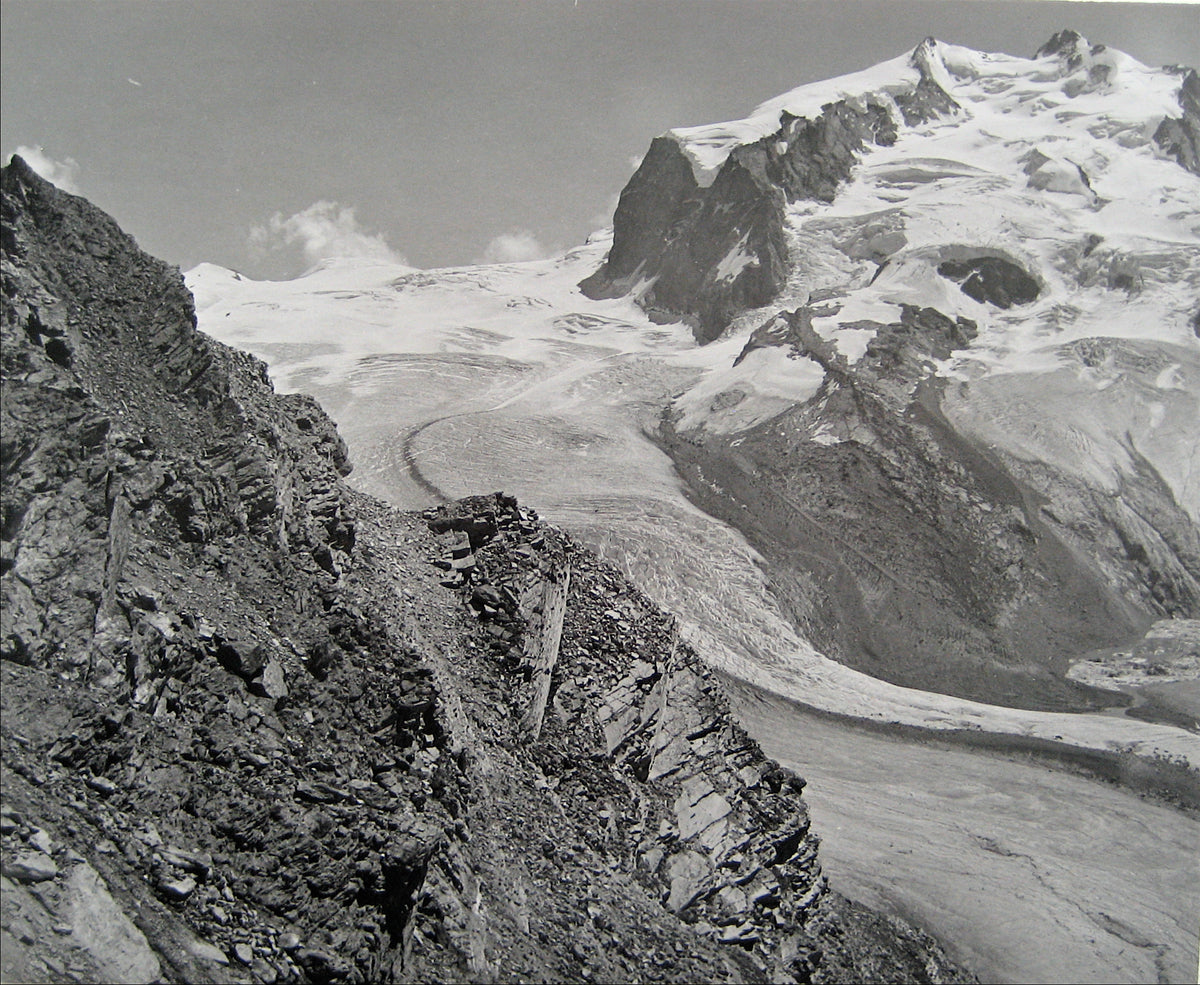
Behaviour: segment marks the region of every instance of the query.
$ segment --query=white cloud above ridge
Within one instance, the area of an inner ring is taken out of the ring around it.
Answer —
[[[310,266],[325,260],[353,258],[368,259],[407,265],[407,260],[389,245],[383,234],[367,232],[358,222],[355,209],[332,201],[321,200],[286,218],[280,212],[273,215],[266,224],[253,226],[247,240],[251,252],[259,257],[288,248],[299,248],[305,260]]]
[[[612,227],[615,212],[619,203],[620,193],[613,193],[606,201],[602,209],[591,217],[588,221],[590,227],[594,230],[604,229]]]
[[[48,155],[42,146],[33,147],[20,144],[13,153],[23,158],[33,171],[62,190],[71,194],[81,194],[78,182],[79,165],[74,159],[69,157],[59,160]]]
[[[555,250],[542,244],[533,232],[528,230],[514,229],[496,236],[487,245],[477,263],[508,263],[523,262],[548,258],[554,254]]]

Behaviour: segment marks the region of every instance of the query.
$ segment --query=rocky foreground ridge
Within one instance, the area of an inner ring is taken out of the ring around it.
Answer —
[[[399,513],[345,487],[346,452],[329,420],[311,399],[273,394],[262,363],[200,335],[179,273],[141,253],[107,215],[44,182],[17,157],[3,172],[3,511],[2,744],[3,978],[13,981],[712,981],[965,980],[926,936],[840,899],[824,883],[798,777],[770,762],[731,718],[719,685],[676,634],[673,621],[612,570],[501,493],[418,514]]]

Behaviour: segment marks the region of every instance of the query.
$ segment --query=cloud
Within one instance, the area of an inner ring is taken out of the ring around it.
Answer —
[[[594,230],[609,228],[613,225],[613,218],[619,202],[619,193],[614,193],[607,199],[603,208],[588,220],[589,226]]]
[[[612,193],[599,212],[595,213],[587,220],[590,228],[595,231],[613,227],[613,221],[620,199],[620,193]],[[628,157],[627,161],[631,174],[637,171],[644,160],[644,156],[635,154]]]
[[[365,231],[358,222],[354,208],[343,206],[336,202],[322,200],[287,218],[276,212],[266,224],[253,227],[248,235],[251,252],[259,256],[289,248],[299,247],[306,261],[311,265],[323,260],[346,258],[363,258],[406,264],[404,257],[390,247],[383,235]]]
[[[22,145],[17,147],[14,153],[24,159],[33,171],[62,190],[72,194],[81,194],[77,180],[79,165],[74,159],[68,157],[62,160],[57,160],[47,155],[41,146],[33,147]]]
[[[554,251],[542,244],[533,233],[526,230],[514,230],[494,237],[488,244],[479,262],[490,263],[520,262],[548,258]]]

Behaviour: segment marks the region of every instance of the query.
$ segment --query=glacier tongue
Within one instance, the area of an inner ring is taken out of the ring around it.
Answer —
[[[763,505],[737,499],[737,482],[765,483],[778,497],[769,513],[787,515],[796,480],[767,453],[781,439],[810,462],[872,462],[884,477],[902,457],[952,463],[937,511],[912,513],[933,532],[910,542],[882,545],[871,517],[828,514],[849,546],[837,568],[870,621],[900,602],[887,579],[863,574],[890,552],[936,548],[938,523],[980,556],[965,569],[989,616],[961,612],[971,673],[1017,679],[1065,681],[1074,645],[1068,632],[1038,658],[1020,647],[1057,572],[1067,571],[1111,612],[1113,638],[1166,615],[1196,615],[1200,557],[1196,434],[1200,425],[1200,178],[1159,138],[1168,123],[1186,132],[1189,74],[1147,68],[1121,52],[1062,35],[1031,60],[931,41],[873,69],[795,90],[760,106],[747,120],[672,131],[656,142],[623,196],[614,234],[549,261],[428,271],[338,263],[291,282],[256,282],[205,264],[188,274],[203,329],[266,359],[280,388],[313,391],[338,420],[352,450],[358,484],[405,507],[501,485],[587,538],[682,616],[697,645],[714,664],[823,709],[914,724],[1016,732],[1097,747],[1169,750],[1197,761],[1197,741],[1176,729],[1123,718],[1015,708],[909,686],[893,652],[873,671],[828,624],[830,595],[804,574],[806,561],[783,564],[761,525]],[[838,499],[846,489],[836,470],[816,472],[816,494]],[[960,586],[948,581],[917,607],[946,606]],[[1001,556],[986,540],[1004,527],[1008,569],[989,571]],[[678,448],[700,449],[683,483]],[[847,413],[854,400],[871,402],[873,416]],[[893,422],[919,416],[901,442]],[[740,209],[750,224],[721,224]],[[912,512],[903,496],[888,509]],[[958,450],[929,452],[941,440]]]

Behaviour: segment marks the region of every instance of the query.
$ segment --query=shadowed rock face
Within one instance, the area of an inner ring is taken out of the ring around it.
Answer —
[[[698,185],[689,160],[673,137],[657,137],[623,193],[614,217],[614,244],[605,265],[579,286],[591,298],[620,296],[632,292],[652,317],[690,322],[699,342],[715,340],[738,312],[768,303],[784,284],[788,271],[784,217],[786,204],[802,200],[831,201],[867,144],[890,146],[897,138],[896,122],[882,102],[856,106],[844,101],[830,104],[812,121],[783,114],[778,131],[758,141],[734,148],[709,186]],[[924,45],[913,56],[922,73],[918,83],[894,99],[907,126],[956,110],[956,104],[929,76]]]
[[[1154,141],[1168,154],[1175,158],[1179,164],[1194,173],[1200,174],[1200,77],[1194,69],[1187,69],[1185,79],[1181,89],[1180,100],[1183,115],[1178,118],[1165,118],[1154,134]]]
[[[614,246],[603,268],[579,285],[590,298],[615,297],[634,291],[651,317],[671,322],[685,316],[692,324],[699,340],[714,339],[733,315],[744,308],[757,306],[772,297],[786,276],[786,246],[783,233],[784,194],[765,175],[763,155],[746,154],[746,164],[730,160],[707,189],[698,186],[689,161],[672,138],[658,137],[621,197],[614,219]],[[721,268],[723,258],[733,255],[735,271],[727,276]]]
[[[716,981],[969,980],[923,935],[830,893],[821,874],[799,777],[771,762],[731,718],[722,688],[675,632],[674,623],[618,574],[502,494],[465,500],[423,516],[396,512],[345,487],[346,453],[332,425],[311,399],[274,395],[262,364],[200,335],[178,272],[142,254],[106,215],[48,185],[18,159],[3,172],[3,638],[0,737],[3,976],[6,980],[361,981],[615,980]]]
[[[978,301],[991,304],[1003,309],[1031,303],[1037,299],[1040,289],[1037,281],[1016,264],[1001,257],[981,257],[962,261],[947,260],[937,267],[939,274],[958,283],[963,293]]]

